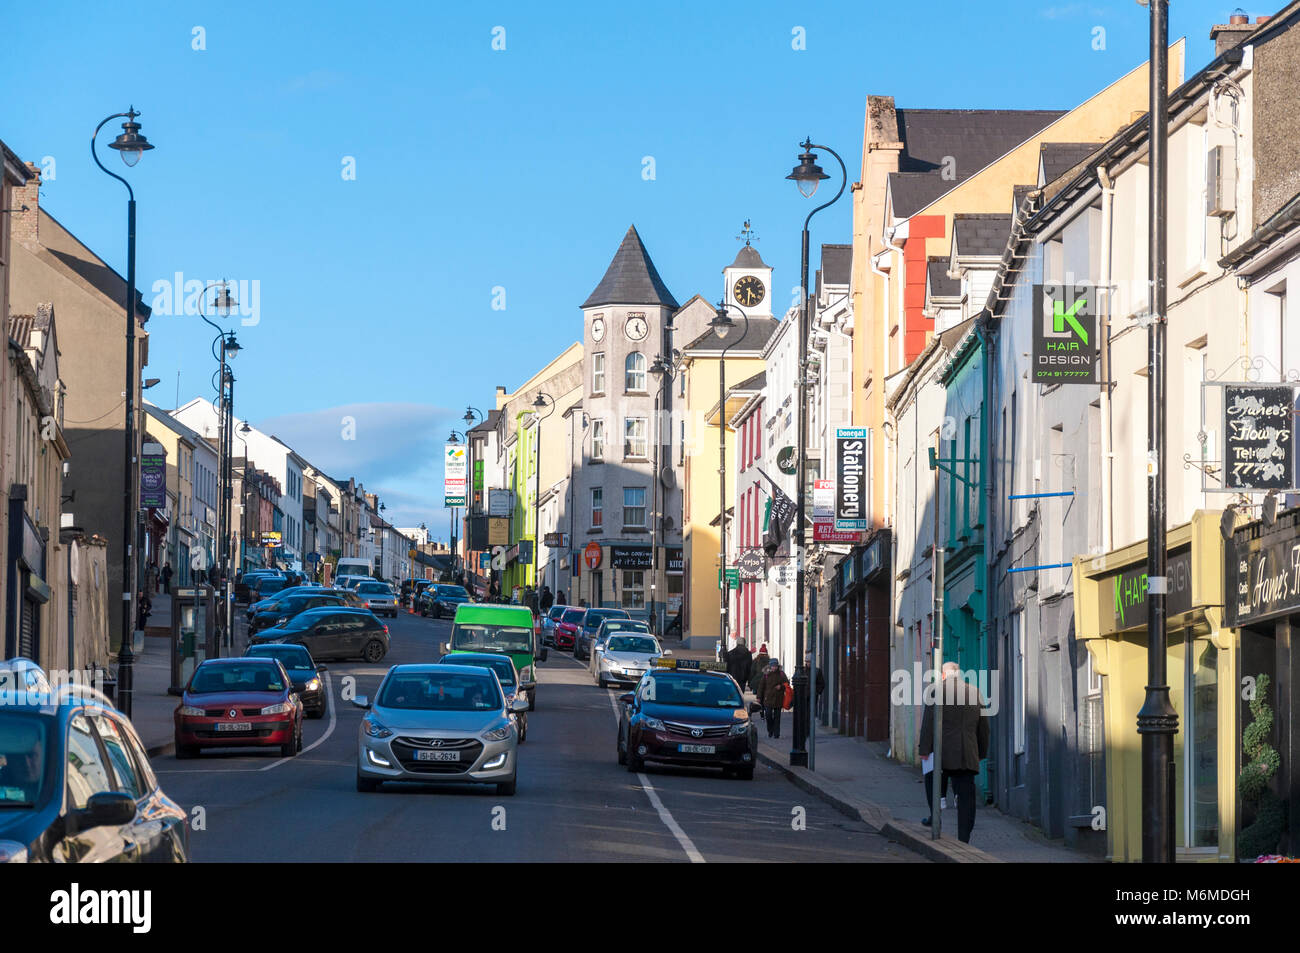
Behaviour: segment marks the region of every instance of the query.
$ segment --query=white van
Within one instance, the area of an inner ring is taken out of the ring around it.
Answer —
[[[334,571],[334,579],[347,575],[369,577],[373,576],[373,566],[368,559],[360,557],[340,557]]]

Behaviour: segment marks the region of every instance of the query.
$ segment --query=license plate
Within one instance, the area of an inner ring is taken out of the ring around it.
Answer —
[[[415,752],[417,761],[440,762],[456,762],[460,760],[460,751],[448,751],[418,750]]]
[[[678,749],[680,753],[707,754],[712,754],[716,753],[716,746],[712,745],[684,744],[679,744]]]
[[[215,730],[219,732],[249,731],[253,728],[250,722],[232,722],[230,723],[216,723]]]

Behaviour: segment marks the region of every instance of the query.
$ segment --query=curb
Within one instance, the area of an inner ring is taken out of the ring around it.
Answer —
[[[783,773],[795,786],[816,796],[851,818],[859,820],[874,831],[933,861],[951,863],[1005,863],[1000,858],[979,849],[948,838],[932,839],[928,830],[920,825],[895,820],[887,808],[872,802],[850,797],[840,793],[807,769],[793,767],[763,752],[760,744],[759,761]]]

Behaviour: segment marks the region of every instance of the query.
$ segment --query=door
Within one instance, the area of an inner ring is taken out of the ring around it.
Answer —
[[[362,615],[354,613],[346,616],[342,625],[343,639],[346,648],[345,657],[361,657],[365,645],[375,634],[373,627],[369,619]]]
[[[133,758],[124,730],[114,717],[103,714],[91,715],[91,720],[97,731],[113,776],[114,790],[130,795],[137,802],[137,811],[134,821],[120,829],[125,842],[136,845],[132,859],[138,861],[153,860],[160,852],[165,853],[163,819],[152,796],[152,788]]]
[[[69,831],[51,853],[57,862],[97,863],[136,859],[125,855],[126,848],[120,828],[105,826],[78,830],[74,815],[88,805],[91,795],[113,791],[113,783],[102,751],[92,726],[84,714],[77,714],[70,720],[67,737],[65,816]]]
[[[314,658],[320,659],[324,658],[328,659],[339,658],[342,650],[338,628],[338,617],[334,615],[322,615],[314,620],[310,628],[304,630],[300,640]]]

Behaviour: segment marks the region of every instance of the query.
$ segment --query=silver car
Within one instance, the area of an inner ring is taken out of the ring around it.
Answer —
[[[388,615],[396,619],[398,612],[398,597],[390,584],[376,581],[362,581],[355,588],[356,594],[375,615]]]
[[[461,784],[495,784],[499,795],[510,796],[516,791],[518,732],[510,714],[527,710],[527,698],[518,695],[508,704],[496,674],[489,668],[462,665],[406,664],[390,667],[372,701],[363,695],[355,698],[353,704],[367,711],[361,722],[358,739],[357,791],[375,791],[385,781]]]
[[[672,655],[671,649],[665,652],[653,636],[631,632],[613,632],[609,637],[597,664],[597,681],[602,688],[615,683],[637,683],[652,666],[654,659]]]

